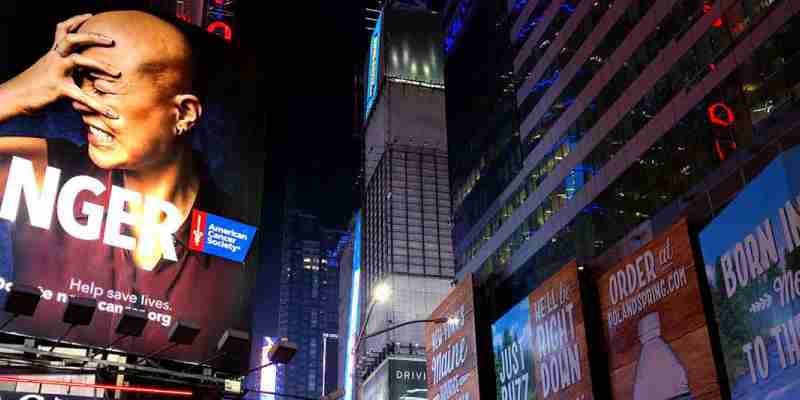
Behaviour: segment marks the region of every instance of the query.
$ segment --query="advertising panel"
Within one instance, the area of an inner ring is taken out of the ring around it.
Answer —
[[[97,299],[97,310],[90,325],[74,327],[64,341],[103,347],[115,342],[118,349],[147,355],[168,345],[168,331],[180,320],[189,320],[201,328],[193,344],[174,347],[158,355],[165,358],[195,361],[206,359],[216,353],[216,344],[227,328],[249,331],[247,314],[249,287],[257,260],[248,256],[260,211],[263,156],[259,130],[242,116],[249,104],[241,97],[229,97],[239,83],[236,74],[224,74],[218,61],[230,49],[200,28],[137,11],[117,11],[73,17],[47,29],[55,30],[55,40],[36,63],[0,86],[0,213],[0,280],[3,292],[20,283],[38,288],[42,296],[34,316],[15,319],[6,330],[33,336],[57,338],[70,327],[62,321],[67,301],[73,297]],[[116,328],[125,310],[141,311],[149,320],[142,336],[117,340]]]
[[[576,262],[571,262],[537,288],[529,297],[531,316],[531,331],[533,346],[533,361],[537,399],[589,400],[593,399],[586,332],[577,266]]]
[[[386,11],[383,20],[384,39],[382,45],[384,47],[382,64],[388,81],[423,83],[431,87],[444,88],[444,61],[442,24],[441,15],[418,9],[402,9],[394,5]]]
[[[733,399],[795,399],[800,397],[800,331],[800,249],[800,176],[797,172],[800,165],[800,147],[786,151],[777,157],[732,200],[698,235],[718,326],[725,367]]]
[[[259,371],[259,390],[262,392],[267,392],[274,393],[277,389],[277,365],[270,365],[270,366],[263,368]],[[266,336],[263,339],[263,343],[260,361],[258,365],[253,366],[253,368],[270,364],[269,352],[277,339]],[[262,393],[258,396],[260,400],[273,400],[275,399],[274,395]]]
[[[357,341],[358,329],[360,322],[360,299],[359,299],[361,275],[360,271],[361,261],[361,212],[357,211],[355,218],[353,238],[352,284],[350,291],[346,347],[344,375],[344,387],[345,393],[344,400],[352,400],[356,398],[355,394],[355,384],[356,364],[357,358],[355,351]]]
[[[428,323],[425,330],[428,372],[427,376],[428,400],[479,400],[479,391],[477,361],[477,347],[475,330],[473,280],[471,274],[467,274],[437,307],[431,315],[430,319],[447,318],[449,322],[441,324]]]
[[[367,67],[364,103],[364,124],[367,121],[378,94],[380,87],[380,81],[382,77],[381,43],[382,39],[383,14],[378,17],[372,33],[370,41],[369,58],[367,63]]]
[[[655,400],[678,399],[705,399],[720,398],[720,394],[695,263],[686,221],[682,220],[601,276],[597,282],[609,365],[611,390],[613,399]]]
[[[525,298],[512,308],[492,325],[492,337],[496,382],[496,399],[503,400],[532,400],[536,398],[535,388],[536,384],[533,366],[533,346],[530,322],[530,307],[528,298]]]
[[[426,374],[426,362],[423,360],[401,359],[390,359],[389,362],[390,395],[389,399],[394,400],[426,400],[428,392]]]

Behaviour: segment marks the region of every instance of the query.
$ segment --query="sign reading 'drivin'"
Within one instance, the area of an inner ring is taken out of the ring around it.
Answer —
[[[252,267],[259,260],[245,256],[256,232],[251,226],[260,221],[264,155],[261,146],[251,146],[263,136],[259,123],[239,116],[250,114],[252,102],[231,96],[246,84],[236,72],[236,61],[228,56],[228,45],[195,26],[138,11],[115,11],[96,14],[62,15],[58,27],[31,17],[22,29],[55,31],[54,42],[41,50],[39,64],[53,68],[27,68],[0,86],[0,100],[0,301],[15,284],[39,289],[42,297],[32,318],[16,319],[3,329],[38,338],[57,338],[70,327],[62,320],[70,298],[96,299],[98,307],[89,326],[74,326],[62,340],[103,348],[114,341],[117,350],[193,362],[211,358],[221,337],[228,328],[249,332],[249,293],[256,269],[241,265],[244,259]],[[148,320],[141,337],[117,340],[116,327],[128,309],[143,314]],[[167,348],[170,329],[180,320],[190,321],[201,329],[193,344]],[[249,360],[246,353],[217,358],[213,366],[241,370]],[[193,210],[203,210],[202,237],[192,234]],[[203,238],[199,251],[189,250],[195,237]],[[0,311],[0,321],[11,315]]]
[[[421,400],[427,398],[427,393],[426,364],[424,360],[395,358],[389,360],[389,400]]]
[[[589,364],[587,340],[583,312],[583,308],[576,262],[571,262],[537,288],[529,297],[531,313],[531,330],[533,342],[533,364],[538,383],[536,392],[539,399],[588,400],[593,399]]]
[[[447,296],[432,313],[430,319],[447,318],[449,322],[442,324],[426,323],[426,341],[428,373],[428,400],[479,400],[479,393],[474,314],[474,298],[472,274],[467,274],[462,281]]]
[[[613,399],[654,400],[681,399],[715,399],[721,397],[711,346],[688,229],[685,220],[679,222],[599,277],[598,286],[605,338],[607,345]]]
[[[713,303],[728,382],[733,399],[756,399],[787,400],[800,398],[800,175],[800,147],[796,147],[778,156],[761,171],[698,235]]]
[[[242,262],[246,256],[257,228],[202,211],[194,210],[192,218],[192,230],[190,236],[189,249],[229,259],[238,262]]]

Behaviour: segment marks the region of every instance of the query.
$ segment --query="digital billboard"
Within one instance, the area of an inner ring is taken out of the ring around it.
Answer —
[[[367,64],[364,104],[364,122],[366,122],[377,98],[380,87],[380,81],[382,77],[381,43],[382,39],[383,15],[381,13],[376,22],[370,40],[369,57]]]
[[[534,400],[536,396],[535,390],[536,382],[533,366],[533,346],[530,322],[530,306],[528,298],[525,298],[507,312],[492,325],[492,344],[493,348],[496,382],[496,399],[503,400]]]
[[[430,319],[446,318],[448,322],[443,324],[427,323],[425,329],[427,364],[427,388],[428,398],[435,400],[480,400],[478,378],[476,333],[475,329],[473,279],[471,274],[467,274],[456,287],[452,289],[431,314]]]
[[[248,330],[248,297],[256,263],[250,248],[260,214],[263,155],[260,143],[262,133],[247,119],[238,117],[247,111],[248,103],[231,95],[231,89],[243,84],[235,73],[227,74],[220,61],[229,50],[224,42],[198,28],[138,11],[116,11],[65,17],[58,26],[47,26],[56,36],[49,48],[42,48],[39,60],[0,86],[0,216],[0,280],[6,293],[12,284],[37,287],[43,296],[33,317],[17,318],[5,330],[38,337],[58,338],[70,327],[61,321],[69,297],[96,298],[98,308],[90,325],[72,328],[64,341],[102,347],[115,343],[115,349],[150,355],[168,344],[168,332],[180,319],[194,322],[201,330],[192,345],[178,346],[159,353],[159,357],[190,361],[204,360],[216,354],[216,345],[226,329]],[[126,309],[142,312],[149,321],[141,337],[118,338],[116,327]]]
[[[548,279],[529,296],[531,315],[531,333],[533,345],[533,367],[536,380],[536,392],[539,399],[574,399],[591,400],[593,395],[588,353],[587,336],[577,266],[576,262],[570,262],[552,277]]]
[[[800,146],[782,153],[766,166],[698,235],[706,275],[709,283],[729,387],[733,399],[755,399],[788,400],[800,397],[800,307],[800,196]]]
[[[493,346],[495,359],[496,387],[497,400],[572,399],[592,400],[593,395],[582,299],[577,265],[574,261],[565,265],[554,275],[545,281],[492,325]]]
[[[349,305],[348,325],[347,332],[344,377],[345,400],[352,400],[356,398],[355,391],[355,380],[357,355],[355,353],[358,332],[360,321],[360,301],[359,297],[360,289],[361,273],[360,269],[361,263],[361,212],[356,212],[354,228],[353,244],[352,285],[350,291],[351,295]]]
[[[694,261],[694,256],[686,222],[682,220],[601,275],[597,282],[608,360],[612,397],[616,399],[696,399],[717,398],[721,396],[699,284],[699,273]]]
[[[259,391],[264,392],[272,393],[276,392],[277,376],[277,365],[272,365],[262,368],[259,372]],[[261,354],[260,363],[258,366],[270,364],[269,352],[276,341],[276,339],[266,336],[263,339],[263,344]],[[274,395],[263,393],[259,395],[259,400],[274,400]]]

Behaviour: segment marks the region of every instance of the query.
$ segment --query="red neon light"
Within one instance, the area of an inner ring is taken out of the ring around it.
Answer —
[[[215,21],[207,26],[207,32],[214,33],[218,29],[223,29],[223,37],[229,42],[232,38],[232,28],[224,22],[220,21]]]
[[[712,22],[712,27],[717,28],[721,28],[723,24],[722,18],[721,17],[716,19]],[[710,13],[713,9],[713,8],[712,4],[708,3],[704,3],[703,6],[703,10],[704,14],[706,14]]]
[[[130,392],[156,394],[179,396],[191,396],[194,394],[190,391],[161,389],[144,387],[124,386],[80,383],[74,382],[63,382],[47,380],[27,379],[5,376],[0,376],[0,381],[6,382],[44,384],[51,385],[55,385],[73,387],[79,387],[100,389],[111,390],[115,390],[123,392]]]
[[[717,140],[715,140],[715,149],[717,153],[718,157],[720,161],[724,161],[726,158],[724,151],[723,151],[719,141]]]
[[[724,103],[720,102],[712,104],[708,107],[708,111],[709,121],[713,124],[720,126],[727,127],[731,126],[735,121],[735,116],[733,110]],[[724,114],[722,116],[718,113],[723,110]]]

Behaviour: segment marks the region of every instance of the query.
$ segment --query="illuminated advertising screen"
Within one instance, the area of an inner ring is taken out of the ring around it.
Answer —
[[[354,243],[353,252],[352,281],[347,333],[347,344],[345,358],[345,375],[344,380],[345,400],[352,400],[356,398],[355,393],[355,381],[357,355],[355,353],[358,332],[360,321],[360,303],[359,298],[361,278],[360,268],[361,264],[361,211],[356,213],[353,239]]]
[[[273,393],[276,392],[277,372],[277,365],[271,365],[271,366],[260,369],[259,391],[264,392],[269,392]],[[275,343],[276,339],[269,337],[264,337],[259,366],[263,365],[267,365],[270,363],[269,356],[269,351]],[[274,400],[274,395],[261,393],[259,396],[260,400]]]
[[[593,394],[588,353],[588,345],[577,265],[574,261],[564,266],[554,275],[545,281],[524,299],[493,324],[492,329],[495,363],[497,399],[505,400],[562,399],[575,399],[592,400]]]
[[[784,400],[800,398],[800,275],[800,175],[800,146],[782,153],[766,166],[698,235],[707,278],[709,283],[728,383],[733,399],[763,399]]]
[[[536,390],[539,399],[578,399],[589,400],[593,399],[592,385],[588,355],[587,335],[576,262],[571,262],[537,288],[529,297],[531,312],[531,332],[533,343],[533,357],[534,375],[537,379]]]
[[[427,323],[425,328],[428,386],[428,397],[433,400],[461,399],[480,400],[478,378],[477,353],[475,329],[473,277],[468,273],[437,307],[431,315],[430,319],[446,318],[448,322],[443,324]]]
[[[507,400],[532,400],[536,398],[535,387],[535,379],[533,365],[533,346],[530,322],[530,307],[529,300],[525,298],[513,307],[492,325],[492,344],[493,348],[496,382],[496,399]]]
[[[364,122],[366,122],[377,97],[379,90],[382,71],[381,58],[382,25],[383,17],[381,14],[377,20],[372,33],[370,40],[369,58],[367,64],[364,112]]]
[[[600,276],[597,282],[603,325],[603,333],[607,344],[612,396],[616,399],[691,399],[720,398],[720,391],[699,283],[699,276],[686,223],[684,220],[674,225]]]
[[[204,360],[217,353],[216,345],[227,328],[249,332],[247,307],[257,259],[250,249],[259,219],[264,156],[258,144],[262,134],[242,114],[249,104],[229,94],[239,83],[236,73],[222,73],[227,66],[213,60],[226,60],[227,45],[200,28],[137,11],[114,11],[63,18],[64,23],[46,28],[56,33],[50,48],[42,48],[39,61],[0,86],[0,216],[0,279],[3,295],[14,285],[37,287],[42,297],[33,316],[16,318],[5,330],[37,337],[58,338],[70,327],[62,321],[69,298],[95,298],[98,307],[90,324],[70,330],[64,341],[101,347],[114,343],[116,349],[141,354],[153,353],[169,344],[168,332],[180,320],[190,321],[201,329],[191,345],[181,345],[159,353],[159,357],[190,361]],[[148,320],[142,336],[119,339],[116,327],[126,310],[140,311]]]

